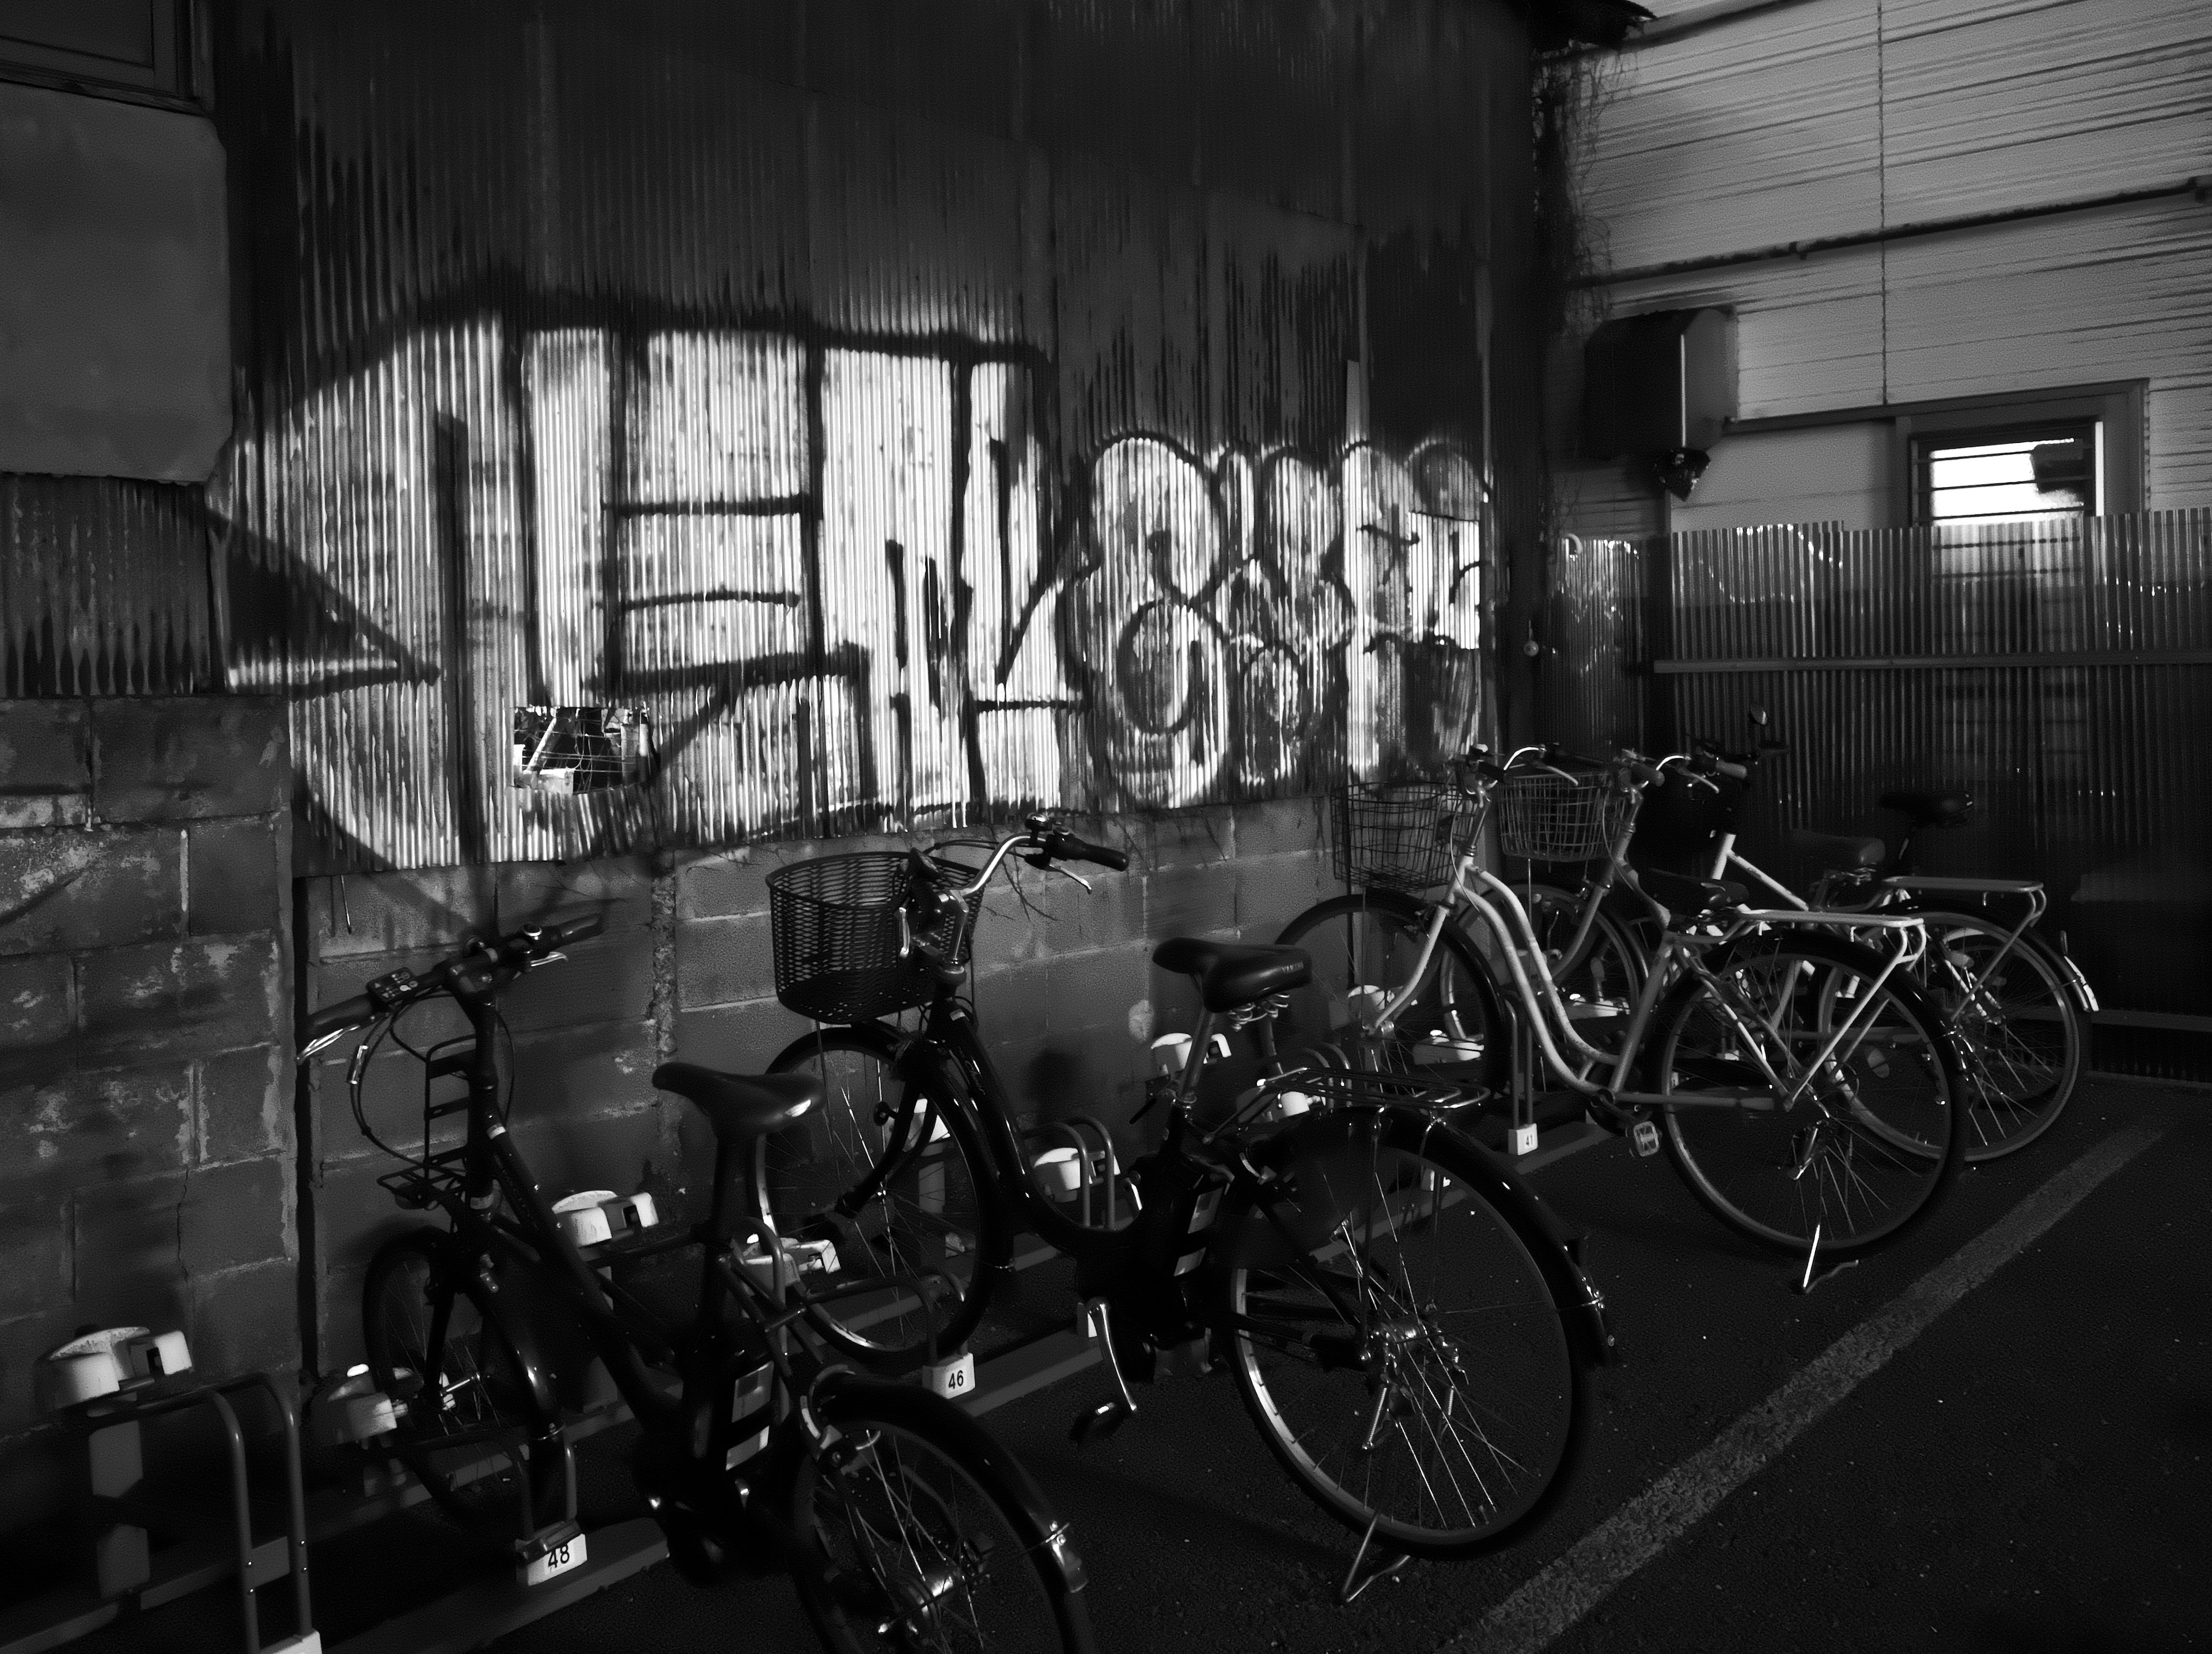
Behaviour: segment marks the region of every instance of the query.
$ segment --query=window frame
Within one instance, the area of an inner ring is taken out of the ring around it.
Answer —
[[[204,113],[212,104],[212,42],[204,0],[143,0],[150,24],[151,62],[140,64],[13,35],[0,34],[0,81],[174,110]],[[59,9],[70,0],[50,0]]]
[[[2107,496],[2105,423],[2099,419],[2052,417],[2029,423],[1965,426],[1954,430],[1916,432],[1911,438],[1908,458],[1911,521],[1915,525],[1970,526],[2069,514],[2002,513],[1938,519],[1930,508],[1934,492],[1930,463],[1936,452],[1980,446],[2087,440],[2092,450],[2094,475],[2085,516],[2105,515]]]

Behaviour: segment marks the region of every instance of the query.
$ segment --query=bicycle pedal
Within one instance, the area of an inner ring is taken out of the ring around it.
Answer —
[[[1631,1138],[1635,1153],[1640,1158],[1647,1158],[1657,1154],[1661,1146],[1658,1128],[1654,1122],[1642,1121],[1635,1123],[1631,1133]]]
[[[1111,1436],[1133,1415],[1132,1410],[1118,1400],[1108,1400],[1078,1415],[1069,1429],[1070,1439],[1079,1447]]]

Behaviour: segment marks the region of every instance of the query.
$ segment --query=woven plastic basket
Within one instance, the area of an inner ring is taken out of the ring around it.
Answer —
[[[786,865],[768,876],[777,998],[796,1013],[824,1023],[854,1023],[927,1004],[935,994],[935,981],[917,957],[901,958],[901,910],[933,889],[943,895],[973,874],[955,864],[930,859],[919,874],[908,853],[892,851],[816,858]],[[968,962],[975,903],[948,899],[935,904],[936,918],[925,927],[910,921],[909,933],[957,966]]]
[[[1478,824],[1474,806],[1461,800],[1462,814],[1453,814],[1451,790],[1431,782],[1352,783],[1342,785],[1332,798],[1333,852],[1337,875],[1347,886],[1381,887],[1418,892],[1445,882],[1470,833]]]
[[[1555,773],[1540,771],[1505,775],[1497,785],[1498,845],[1504,854],[1532,861],[1554,863],[1587,861],[1609,854],[1614,841],[1635,809],[1636,796],[1601,779],[1573,779]]]

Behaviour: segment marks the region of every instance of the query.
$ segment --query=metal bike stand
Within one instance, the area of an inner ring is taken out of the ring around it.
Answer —
[[[313,1627],[307,1572],[307,1523],[296,1410],[285,1389],[271,1374],[256,1373],[175,1390],[130,1390],[76,1411],[68,1422],[85,1437],[95,1512],[108,1522],[97,1550],[98,1587],[56,1592],[0,1614],[0,1654],[35,1654],[66,1645],[133,1613],[163,1605],[229,1577],[237,1579],[244,1654],[320,1654],[322,1640]],[[149,1528],[204,1526],[205,1516],[143,1494],[143,1422],[204,1406],[212,1408],[222,1427],[227,1448],[232,1523],[228,1536],[198,1532],[155,1555],[144,1549]],[[245,1436],[230,1397],[254,1389],[264,1390],[276,1405],[284,1440],[287,1527],[283,1535],[255,1543]],[[288,1577],[293,1579],[297,1630],[275,1645],[261,1643],[257,1590]]]

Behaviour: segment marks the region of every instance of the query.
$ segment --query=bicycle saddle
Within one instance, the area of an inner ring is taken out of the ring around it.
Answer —
[[[1885,842],[1879,838],[1823,833],[1801,829],[1792,830],[1790,840],[1793,848],[1820,857],[1824,869],[1854,868],[1873,868],[1880,866],[1887,855]]]
[[[1639,878],[1647,894],[1668,909],[1676,923],[1690,921],[1717,909],[1743,906],[1747,899],[1746,888],[1738,883],[1692,878],[1654,869],[1644,872]]]
[[[1971,795],[1962,792],[1943,792],[1933,789],[1911,788],[1886,791],[1877,799],[1881,807],[1905,814],[1917,828],[1953,827],[1961,824],[1973,806]]]
[[[659,1065],[650,1076],[653,1085],[685,1098],[700,1108],[719,1140],[739,1146],[779,1131],[805,1115],[822,1095],[822,1081],[810,1075],[747,1075],[725,1073],[688,1063],[674,1062]]]
[[[1165,970],[1192,976],[1198,980],[1204,1007],[1212,1012],[1236,1010],[1267,995],[1307,984],[1311,977],[1310,957],[1301,948],[1277,946],[1249,946],[1216,943],[1192,938],[1177,938],[1161,942],[1152,955],[1152,962]]]

